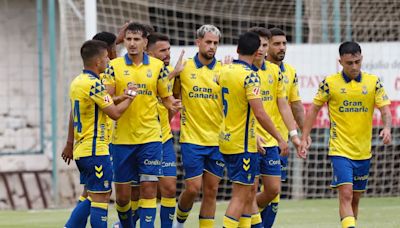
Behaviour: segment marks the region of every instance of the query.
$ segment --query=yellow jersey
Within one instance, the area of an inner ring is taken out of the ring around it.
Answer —
[[[113,128],[114,120],[113,120],[108,116],[106,114],[106,129],[108,133],[107,134],[108,138],[107,136],[107,140],[110,144],[111,142],[113,132]],[[104,85],[105,80],[104,73],[102,73],[99,75],[102,82]]]
[[[256,119],[248,101],[254,99],[261,98],[260,93],[260,80],[256,72],[253,71],[250,65],[243,61],[239,60],[234,60],[232,64],[223,66],[219,80],[219,83],[221,87],[223,108],[223,119],[219,139],[219,144],[221,153],[226,154],[237,154],[246,152],[257,153],[256,138]]]
[[[219,76],[221,67],[221,63],[214,58],[210,64],[205,66],[199,61],[198,54],[193,58],[187,60],[184,68],[179,77],[181,88],[182,102],[183,108],[181,111],[181,122],[180,143],[188,143],[205,146],[218,146],[218,139],[222,118],[222,106],[220,97],[221,93],[220,87],[216,81]]]
[[[268,61],[264,61],[260,68],[258,69],[257,73],[259,77],[261,82],[260,89],[261,97],[265,111],[268,114],[275,126],[278,126],[282,120],[277,101],[278,98],[282,98],[286,99],[286,94],[284,85],[283,81],[283,77],[278,66]],[[259,124],[257,124],[257,134],[266,140],[266,144],[261,146],[266,147],[278,146],[277,140],[273,137]]]
[[[105,72],[105,84],[114,87],[116,96],[122,95],[129,84],[135,84],[138,88],[136,97],[132,103],[122,115],[115,123],[114,132],[112,142],[114,144],[122,144],[129,145],[142,144],[152,142],[161,142],[161,127],[157,109],[158,97],[164,98],[172,95],[172,88],[167,77],[166,68],[161,60],[151,57],[144,53],[142,63],[138,65],[134,64],[128,55],[111,60]]]
[[[160,98],[159,101],[157,105],[157,110],[158,110],[161,127],[162,137],[162,143],[164,143],[173,137],[171,130],[171,128],[169,118],[169,113],[168,109],[164,106]],[[173,67],[169,66],[167,66],[167,70],[166,72],[167,76],[172,70],[173,72]],[[173,77],[170,81],[170,82],[173,87],[174,81],[175,80]]]
[[[371,158],[372,122],[375,104],[378,107],[382,107],[391,103],[385,91],[381,82],[377,76],[363,72],[352,81],[344,72],[340,72],[327,77],[320,83],[318,91],[313,102],[315,105],[320,106],[327,102],[329,111],[330,125],[329,156],[341,156],[355,160],[362,160]]]
[[[84,71],[71,82],[69,94],[72,110],[73,117],[74,135],[75,142],[73,152],[73,158],[77,159],[81,157],[96,156],[109,155],[108,144],[108,137],[106,127],[107,115],[101,110],[114,103],[111,97],[100,80],[99,76],[93,72],[88,70],[82,70]]]
[[[296,101],[301,101],[301,99],[298,86],[298,80],[296,72],[294,68],[290,65],[286,63],[282,62],[279,66],[280,69],[283,77],[283,83],[284,89],[286,92],[286,96],[289,104]],[[288,141],[288,135],[289,133],[287,128],[281,116],[279,116],[278,119],[278,124],[276,125],[278,130],[285,141]]]

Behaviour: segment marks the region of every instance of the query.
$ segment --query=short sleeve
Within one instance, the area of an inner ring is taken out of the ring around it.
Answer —
[[[253,72],[251,73],[245,77],[244,82],[244,87],[246,91],[246,94],[247,100],[258,99],[256,98],[261,98],[260,91],[260,79],[257,73],[255,72]]]
[[[172,82],[169,80],[168,79],[169,69],[168,71],[167,67],[163,66],[160,70],[159,77],[158,75],[157,89],[158,95],[162,98],[169,97],[167,96],[172,96],[172,92],[173,86]]]
[[[316,95],[313,102],[316,105],[321,106],[329,100],[330,96],[329,85],[325,78],[319,85],[319,87]]]
[[[89,94],[90,98],[102,109],[106,108],[107,107],[112,104],[113,104],[113,101],[111,97],[108,93],[103,84],[98,80],[96,80],[91,86]]]
[[[288,92],[287,90],[288,97],[288,101],[290,102],[301,101],[300,92],[299,94],[298,78],[296,73],[294,73],[294,77],[293,80],[292,85],[289,90]]]
[[[283,79],[284,79],[283,76],[282,72],[280,70],[278,71],[277,72],[278,76],[277,79],[278,77],[277,84],[277,98],[286,98],[286,94],[287,96],[285,89]]]
[[[114,67],[111,65],[109,63],[104,73],[104,75],[102,79],[103,84],[106,85],[110,85],[115,87],[115,76]]]
[[[382,83],[379,78],[376,83],[375,92],[375,103],[377,107],[382,107],[391,103],[386,93]]]

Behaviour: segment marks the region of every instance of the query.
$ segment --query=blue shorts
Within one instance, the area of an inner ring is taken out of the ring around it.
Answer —
[[[245,185],[253,185],[255,177],[256,177],[259,165],[259,157],[260,159],[259,153],[254,153],[244,152],[246,153],[234,154],[229,155],[225,153],[223,156],[227,167],[228,175],[229,179],[234,183]]]
[[[151,176],[156,177],[162,174],[161,168],[162,150],[162,142],[151,142],[149,143],[133,145],[127,145],[113,144],[111,148],[112,150],[113,160],[114,182],[119,183],[139,183],[140,177],[143,176]]]
[[[281,168],[281,181],[286,181],[287,177],[288,163],[288,156],[280,156]],[[280,154],[280,150],[279,148],[279,152]]]
[[[331,185],[332,188],[335,188],[341,185],[348,184],[353,184],[353,191],[365,191],[367,185],[369,173],[370,163],[370,159],[362,160],[352,160],[345,157],[337,156],[330,156],[331,161],[333,170],[333,179]]]
[[[86,178],[84,174],[80,173],[80,184],[82,185],[86,185],[87,182]],[[111,146],[111,144],[109,144],[109,145],[110,157],[110,161],[112,162]]]
[[[111,191],[111,187],[113,174],[111,162],[109,154],[102,156],[95,156],[83,157],[75,160],[80,173],[81,182],[83,181],[87,190],[87,191],[96,193],[107,192]]]
[[[176,177],[177,173],[176,162],[176,157],[174,149],[173,139],[172,138],[162,144],[162,175],[166,177]]]
[[[192,144],[186,143],[182,143],[181,145],[182,161],[185,172],[184,179],[188,179],[202,175],[204,171],[208,171],[212,174],[222,178],[223,174],[224,166],[225,166],[223,157],[219,150],[219,146],[203,146]]]
[[[261,175],[274,176],[281,176],[281,165],[279,153],[279,147],[275,146],[273,147],[264,147],[265,151],[266,149],[266,154],[264,155],[260,155],[260,173]]]

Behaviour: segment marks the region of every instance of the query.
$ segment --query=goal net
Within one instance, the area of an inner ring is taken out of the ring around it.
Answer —
[[[173,46],[183,46],[194,45],[196,29],[205,24],[214,24],[220,28],[223,35],[220,45],[235,45],[239,34],[253,26],[278,27],[285,31],[290,45],[288,49],[288,62],[300,69],[303,81],[300,90],[311,90],[316,88],[317,79],[337,71],[336,55],[337,43],[350,39],[363,43],[373,43],[384,46],[393,42],[399,42],[400,32],[400,22],[398,18],[400,2],[385,0],[339,0],[335,1],[319,0],[288,1],[274,0],[267,1],[261,0],[208,0],[196,1],[150,0],[146,1],[132,0],[97,0],[97,21],[98,31],[107,31],[117,33],[122,24],[130,20],[151,25],[159,32],[167,34]],[[307,161],[296,158],[293,148],[289,160],[288,181],[283,184],[282,196],[288,198],[322,198],[334,196],[335,192],[329,189],[332,172],[327,153],[329,134],[329,124],[317,124],[312,133],[313,144]],[[368,191],[368,196],[400,196],[400,150],[397,105],[395,93],[398,73],[389,78],[384,78],[385,86],[390,87],[389,96],[394,100],[393,115],[395,123],[392,130],[394,142],[389,146],[383,146],[378,138],[381,125],[377,114],[374,123],[372,149],[374,156],[372,160]],[[84,25],[84,0],[65,0],[59,2],[60,24],[60,62],[61,69],[60,77],[65,86],[66,95],[69,83],[74,76],[78,74],[82,66],[79,54],[79,48],[85,38]],[[369,55],[368,69],[387,75],[386,68],[399,72],[400,63],[395,61],[395,50],[374,48],[364,55]],[[325,62],[313,66],[312,62],[324,56],[326,48],[333,45],[333,66],[324,69]],[[302,59],[312,63],[304,63],[289,55],[293,49],[306,53],[311,46],[316,54],[312,59]],[[221,182],[217,199],[226,199],[230,197],[231,186],[226,176]],[[182,191],[182,167],[178,166],[178,191]],[[69,105],[66,97],[63,107],[64,119],[68,120]],[[392,56],[388,64],[384,58],[381,62],[373,62],[375,56]],[[179,145],[175,144],[179,164],[181,164]],[[307,95],[304,103],[310,103],[312,95]],[[178,142],[179,132],[175,132],[175,142]],[[309,88],[307,83],[313,83],[312,89]],[[62,128],[65,136],[67,127]],[[186,49],[197,49],[194,47],[186,47]]]

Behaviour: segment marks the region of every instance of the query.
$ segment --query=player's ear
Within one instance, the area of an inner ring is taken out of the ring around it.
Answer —
[[[200,38],[197,38],[196,41],[196,45],[199,46],[200,44]]]
[[[339,63],[342,67],[343,65],[341,60],[341,56],[338,60]]]
[[[144,38],[144,41],[146,49],[147,49],[148,39],[146,38]]]

